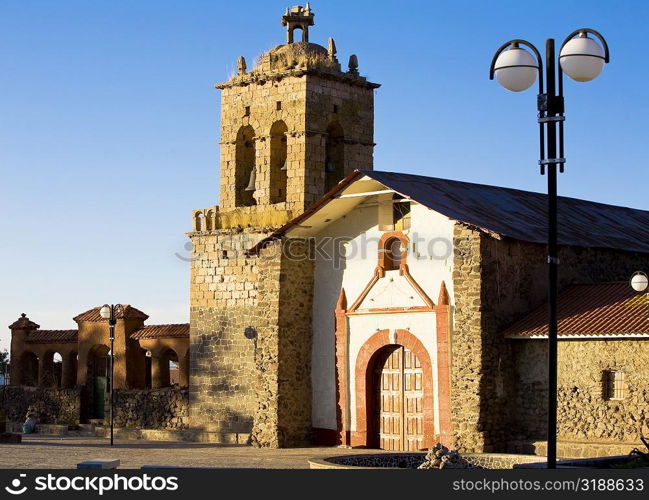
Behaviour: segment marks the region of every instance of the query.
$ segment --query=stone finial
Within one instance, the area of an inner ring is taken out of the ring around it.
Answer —
[[[241,75],[246,73],[247,71],[247,66],[245,58],[243,56],[239,56],[237,61],[237,65],[238,73],[239,74]]]
[[[19,319],[9,326],[9,329],[14,330],[32,330],[39,329],[41,326],[33,322],[27,317],[25,313],[22,313]]]
[[[302,29],[302,42],[308,42],[308,27],[314,25],[314,13],[311,9],[309,4],[307,3],[305,9],[301,6],[296,6],[291,9],[287,9],[285,14],[282,17],[282,26],[287,26],[287,43],[290,44],[294,42],[293,33],[295,29]]]
[[[334,60],[336,60],[336,55],[337,51],[334,39],[331,36],[328,40],[328,53],[329,59]]]
[[[352,54],[349,59],[348,68],[349,68],[348,72],[353,75],[357,75],[359,74],[358,69],[358,59],[357,55],[353,54]]]

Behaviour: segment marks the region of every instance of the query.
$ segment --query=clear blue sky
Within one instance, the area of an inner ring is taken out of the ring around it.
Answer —
[[[206,0],[72,1],[1,0],[0,5],[0,227],[0,346],[8,346],[9,325],[23,311],[44,328],[74,328],[73,315],[107,301],[133,304],[152,316],[148,323],[188,322],[189,266],[173,254],[183,253],[192,210],[218,202],[219,94],[212,84],[225,80],[236,65],[236,57],[243,54],[251,64],[258,54],[284,41],[280,19],[287,2],[252,0],[243,2]],[[326,45],[327,36],[334,36],[343,65],[351,53],[358,54],[361,73],[382,84],[376,95],[375,169],[407,172],[542,191],[546,180],[538,174],[534,90],[512,95],[486,77],[493,51],[507,39],[523,37],[542,47],[547,36],[561,39],[573,30],[585,26],[600,30],[609,42],[612,60],[598,80],[587,84],[566,83],[566,137],[567,173],[560,178],[560,194],[648,209],[647,131],[649,66],[646,62],[649,1],[440,2],[316,1],[310,3],[317,16],[310,40]]]

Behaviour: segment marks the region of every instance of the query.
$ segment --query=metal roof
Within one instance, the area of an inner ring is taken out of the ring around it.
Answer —
[[[372,171],[364,171],[363,174],[435,211],[453,219],[517,240],[535,243],[547,243],[547,195],[529,191],[407,174]],[[606,248],[649,253],[649,211],[640,210],[565,197],[558,198],[559,245]]]
[[[559,294],[558,319],[558,335],[562,338],[590,338],[649,337],[649,308],[646,294],[638,294],[629,286],[628,282],[571,285]],[[548,338],[548,307],[546,303],[505,330],[504,335],[509,338],[527,339],[532,338]]]
[[[347,198],[347,193],[362,193],[366,190],[368,195],[381,186],[398,193],[449,218],[501,236],[527,242],[547,244],[547,194],[538,193],[502,187],[400,173],[373,171],[354,171],[307,210],[252,248],[249,252],[254,253],[268,241],[292,232],[297,236],[304,236],[307,232],[302,228],[312,228],[310,232],[316,232],[343,212],[353,209],[360,200]],[[560,196],[558,201],[559,245],[613,249],[645,253],[649,253],[649,211],[622,207]]]

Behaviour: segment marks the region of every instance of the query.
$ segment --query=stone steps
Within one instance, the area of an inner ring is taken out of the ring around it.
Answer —
[[[114,430],[114,439],[121,439],[159,441],[186,442],[194,442],[237,445],[245,445],[249,444],[250,438],[250,434],[246,433],[227,433],[207,432],[189,429],[173,431],[169,430],[144,429],[130,428],[116,428]],[[110,435],[110,426],[97,426],[95,429],[95,437],[108,438]]]
[[[95,426],[90,424],[69,425],[49,424],[37,424],[35,435],[59,436],[72,437],[91,437],[95,436]],[[22,422],[7,422],[7,429],[9,432],[20,433],[22,434]]]

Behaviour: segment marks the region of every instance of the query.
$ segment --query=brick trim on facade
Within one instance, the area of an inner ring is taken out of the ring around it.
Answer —
[[[336,305],[335,316],[335,355],[336,365],[335,369],[336,379],[336,412],[338,435],[337,439],[338,443],[346,446],[350,445],[349,412],[348,403],[349,399],[348,382],[349,378],[348,369],[348,335],[346,313],[347,303],[345,291],[342,288]]]
[[[442,280],[438,301],[438,305],[435,308],[436,318],[437,359],[438,393],[439,431],[437,441],[447,446],[452,446],[450,393],[451,391],[451,384],[450,380],[451,362],[450,315],[450,298],[445,284]]]

